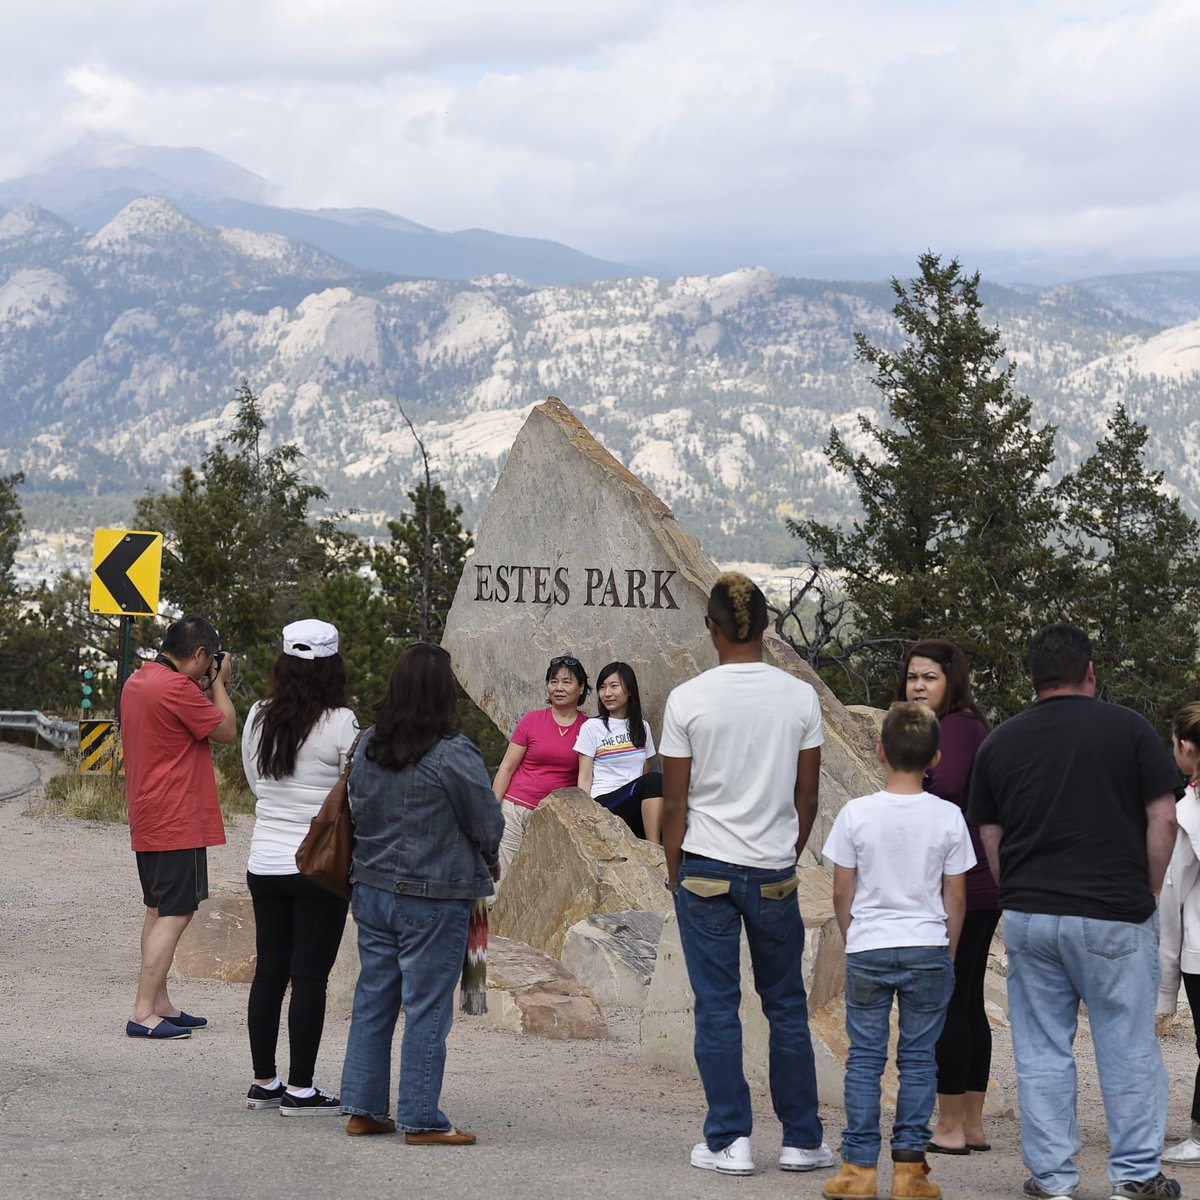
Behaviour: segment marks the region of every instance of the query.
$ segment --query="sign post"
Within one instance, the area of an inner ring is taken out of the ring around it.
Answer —
[[[90,611],[120,616],[121,622],[116,702],[119,721],[120,698],[129,670],[131,655],[131,631],[133,618],[138,615],[156,615],[159,597],[162,545],[162,532],[99,529],[95,531],[90,598]]]

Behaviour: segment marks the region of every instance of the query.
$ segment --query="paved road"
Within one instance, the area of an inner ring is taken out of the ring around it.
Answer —
[[[38,767],[35,759],[10,749],[0,749],[0,802],[20,797],[29,794],[37,784],[39,779]]]

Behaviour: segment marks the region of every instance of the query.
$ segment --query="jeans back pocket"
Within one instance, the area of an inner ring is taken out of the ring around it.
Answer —
[[[1139,941],[1139,927],[1131,923],[1082,918],[1084,947],[1089,954],[1112,960],[1126,957],[1137,953]]]
[[[731,881],[699,876],[688,876],[681,880],[679,886],[694,895],[705,898],[710,898],[729,894],[731,890]]]
[[[794,875],[790,879],[772,883],[761,884],[759,889],[762,899],[775,901],[782,900],[793,894],[798,889],[799,877]]]

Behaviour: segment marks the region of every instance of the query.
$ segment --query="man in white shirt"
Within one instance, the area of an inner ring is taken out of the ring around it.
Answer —
[[[721,574],[710,593],[706,621],[720,665],[673,690],[666,705],[661,751],[664,769],[664,847],[684,955],[695,998],[695,1053],[708,1104],[703,1141],[692,1148],[692,1166],[740,1176],[752,1173],[750,1095],[743,1071],[739,968],[741,931],[744,925],[754,970],[754,984],[770,1027],[769,1064],[772,1100],[784,1130],[780,1167],[800,1172],[833,1165],[832,1152],[823,1144],[805,989],[801,972],[804,932],[798,904],[795,865],[815,822],[823,732],[818,698],[812,686],[762,662],[763,637],[769,621],[764,594],[744,574]]]

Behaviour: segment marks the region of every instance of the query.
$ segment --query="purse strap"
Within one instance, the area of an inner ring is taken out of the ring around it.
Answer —
[[[357,734],[347,753],[347,762],[342,774],[343,781],[348,781],[351,771],[352,763],[355,753],[363,732],[360,730]]]

